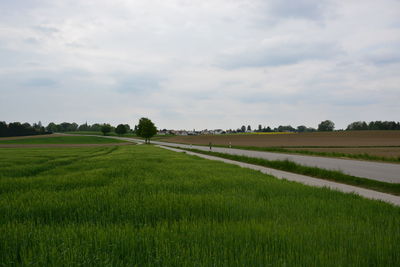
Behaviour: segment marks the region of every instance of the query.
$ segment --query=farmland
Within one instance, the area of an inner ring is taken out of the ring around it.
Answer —
[[[21,149],[5,148],[0,149],[0,253],[0,265],[33,265],[40,266],[53,265],[145,266],[149,265],[178,266],[192,265],[203,266],[217,265],[222,266],[314,266],[359,265],[396,266],[400,260],[400,208],[385,203],[364,199],[355,195],[341,193],[322,188],[314,188],[274,178],[255,171],[172,152],[148,145],[135,146],[86,147],[78,148],[25,148]]]
[[[5,138],[0,138],[0,148],[22,148],[45,147],[92,147],[101,146],[132,145],[132,143],[119,140],[99,137],[93,136],[65,136],[53,135],[39,138],[35,137]]]
[[[26,137],[24,138],[12,139],[0,138],[0,144],[99,144],[120,143],[124,142],[119,140],[92,136],[61,136],[56,135],[47,137],[37,138]]]
[[[340,154],[359,155],[361,154],[379,157],[396,159],[400,157],[400,131],[344,131],[340,132],[327,132],[305,133],[292,134],[246,135],[242,134],[238,135],[217,135],[195,136],[178,136],[166,138],[163,141],[191,144],[208,145],[210,142],[215,145],[227,146],[231,144],[233,147],[256,148],[283,148],[286,150],[297,151],[301,153],[300,151],[321,153],[321,155],[334,156],[335,153]]]

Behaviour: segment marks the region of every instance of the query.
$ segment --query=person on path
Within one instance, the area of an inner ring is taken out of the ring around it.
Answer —
[[[209,142],[209,146],[210,152],[212,149],[212,144],[213,143]]]

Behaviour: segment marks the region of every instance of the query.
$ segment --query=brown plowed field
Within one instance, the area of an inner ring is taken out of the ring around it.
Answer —
[[[207,145],[211,142],[217,145],[229,145],[229,141],[234,146],[246,146],[269,147],[348,147],[371,146],[383,147],[384,146],[400,146],[400,131],[345,131],[341,132],[325,132],[309,133],[287,134],[256,134],[216,135],[184,136],[176,136],[163,139],[163,141],[193,144],[200,144]]]

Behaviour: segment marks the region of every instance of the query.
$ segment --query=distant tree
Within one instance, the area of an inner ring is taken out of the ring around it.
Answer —
[[[246,130],[246,126],[243,125],[241,128],[241,132],[245,132]]]
[[[46,128],[47,131],[53,133],[58,131],[58,126],[54,123],[52,122],[48,124]]]
[[[326,121],[322,121],[318,126],[318,131],[333,131],[335,126],[335,125],[332,121],[328,120],[324,120]]]
[[[125,127],[127,132],[130,132],[131,130],[130,126],[128,125],[130,124],[124,124]]]
[[[78,127],[78,131],[91,131],[91,126],[88,125],[87,122],[83,124]]]
[[[369,130],[400,130],[400,124],[398,121],[397,123],[394,121],[371,121],[368,125]]]
[[[260,123],[258,126],[258,132],[262,132],[262,125]]]
[[[297,130],[292,127],[293,126],[288,125],[286,126],[279,126],[277,130],[279,131],[277,132],[293,132]]]
[[[346,130],[368,130],[369,128],[368,124],[364,121],[357,121],[352,123],[347,126]]]
[[[67,130],[72,131],[77,131],[79,125],[76,123],[71,123],[69,129]]]
[[[251,132],[249,131],[251,131],[251,126],[249,124],[247,127],[247,131]]]
[[[115,128],[115,132],[119,135],[122,135],[128,132],[127,131],[126,125],[122,124],[120,124]]]
[[[14,123],[9,123],[8,127],[9,131],[9,135],[12,136],[21,136],[25,135],[24,126],[19,122],[12,122]]]
[[[45,131],[46,131],[41,122],[40,120],[38,123],[34,123],[32,127],[34,128],[36,132],[41,133],[45,133]],[[27,123],[22,125],[26,126],[26,128],[28,128],[31,126]]]
[[[8,126],[6,122],[2,121],[0,121],[0,137],[4,137],[8,136]]]
[[[307,131],[307,127],[303,125],[299,126],[297,128],[298,133],[299,132],[306,132]]]
[[[150,138],[156,134],[157,133],[157,129],[153,122],[150,119],[146,118],[141,118],[139,121],[136,133],[139,136],[143,138],[145,138],[145,143],[150,143]]]
[[[8,124],[8,136],[16,136],[35,135],[40,134],[40,131],[39,131],[34,128],[28,123],[21,124],[20,122],[14,122]]]
[[[265,130],[265,132],[272,132],[273,130],[268,126]]]
[[[35,124],[32,127],[29,123],[25,123],[15,122],[7,124],[6,122],[0,122],[0,137],[22,136],[35,135],[47,133],[44,127],[37,124]]]
[[[103,124],[101,127],[101,131],[103,134],[104,135],[105,135],[110,132],[111,132],[112,128],[111,125],[107,124]]]
[[[78,124],[76,123],[72,123],[64,122],[58,125],[58,131],[62,132],[77,131],[78,127]]]
[[[102,125],[98,123],[96,123],[90,126],[90,131],[94,131],[98,132],[102,130],[101,129]]]

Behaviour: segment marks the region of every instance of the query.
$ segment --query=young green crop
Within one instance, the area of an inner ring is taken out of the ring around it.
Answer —
[[[304,175],[322,179],[355,186],[400,196],[400,183],[391,183],[385,182],[364,178],[348,175],[340,171],[323,169],[321,168],[306,166],[287,160],[269,160],[260,158],[256,158],[239,155],[235,155],[224,153],[194,149],[190,149],[180,148],[182,149],[194,152],[228,159],[271,168],[280,170]]]
[[[54,136],[50,137],[31,138],[29,137],[21,139],[7,140],[0,140],[0,144],[99,144],[118,143],[125,142],[120,140],[108,138],[104,138],[95,136]]]
[[[137,146],[83,148],[0,149],[0,266],[30,265],[39,266],[214,266],[370,266],[396,266],[400,260],[400,208],[381,202],[364,199],[356,195],[340,193],[323,188],[313,188],[296,183],[277,179],[259,172],[145,145]]]

